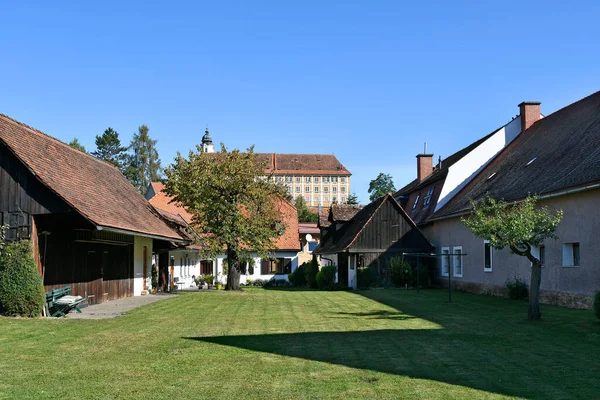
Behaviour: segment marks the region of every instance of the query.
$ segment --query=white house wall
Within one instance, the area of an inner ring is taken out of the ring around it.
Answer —
[[[490,137],[450,167],[437,203],[435,211],[439,210],[443,206],[457,193],[480,171],[487,165],[489,161],[513,140],[520,133],[521,127],[521,117],[519,116],[497,131]]]
[[[145,288],[143,287],[144,283],[143,269],[144,263],[144,247],[146,247],[146,286],[150,286],[151,284],[152,259],[153,245],[152,239],[144,237],[135,236],[134,239],[134,292],[134,296],[140,296]]]
[[[288,278],[286,274],[261,274],[261,258],[255,254],[251,254],[251,256],[254,260],[254,273],[250,274],[249,268],[247,268],[247,273],[240,276],[240,284],[245,284],[249,279],[253,280],[262,279],[260,280],[281,279],[287,280]],[[298,252],[275,252],[272,256],[276,258],[286,258],[291,259],[291,272],[295,271],[298,266]],[[224,284],[228,278],[223,273],[223,262],[226,257],[223,255],[216,256],[216,280]]]
[[[183,284],[179,284],[178,287],[189,287],[193,285],[194,281],[193,277],[198,277],[201,271],[200,262],[205,258],[201,258],[198,251],[182,249],[183,250],[173,250],[169,252],[169,257],[174,259],[174,277],[177,282],[183,282]],[[189,262],[189,267],[186,263],[186,255]],[[171,261],[169,259],[169,266]]]

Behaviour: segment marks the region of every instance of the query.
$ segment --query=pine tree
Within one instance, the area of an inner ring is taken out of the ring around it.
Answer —
[[[111,163],[122,170],[127,148],[122,146],[120,141],[118,132],[109,127],[104,132],[102,135],[97,135],[95,141],[96,147],[97,149],[90,153],[96,157]]]
[[[70,146],[83,152],[86,152],[86,150],[84,146],[79,142],[77,138],[75,138],[69,143],[69,147]]]
[[[135,187],[143,194],[150,183],[161,179],[162,172],[161,163],[156,146],[157,140],[151,139],[148,133],[150,129],[145,124],[138,127],[138,133],[134,134],[128,149],[131,153],[127,155],[123,171],[126,176]]]

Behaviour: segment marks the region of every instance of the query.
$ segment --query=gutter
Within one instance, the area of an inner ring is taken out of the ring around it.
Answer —
[[[568,189],[560,191],[542,195],[538,195],[538,200],[551,199],[557,197],[584,192],[596,189],[600,189],[600,183],[597,183],[589,185],[582,186],[572,189]],[[446,216],[428,219],[426,222],[432,222],[440,220],[448,219],[471,214],[471,210],[459,212]],[[510,205],[517,204],[523,201],[523,199],[506,202]]]
[[[188,242],[180,238],[179,239],[168,237],[163,236],[144,233],[115,228],[110,227],[106,226],[97,225],[96,227],[98,231],[104,230],[108,232],[111,232],[123,234],[135,236],[139,236],[154,239],[174,242],[179,243],[185,243]]]

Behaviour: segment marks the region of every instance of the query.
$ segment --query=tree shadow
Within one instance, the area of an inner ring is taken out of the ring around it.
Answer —
[[[379,311],[359,312],[342,312],[332,313],[335,315],[340,315],[344,317],[333,317],[336,318],[343,318],[354,319],[358,318],[373,319],[380,319],[395,320],[400,321],[418,318],[398,311],[378,310]]]

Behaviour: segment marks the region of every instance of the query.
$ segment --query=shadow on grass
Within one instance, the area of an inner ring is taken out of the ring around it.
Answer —
[[[405,314],[406,313],[396,311],[380,310],[381,311],[361,312],[342,312],[332,313],[335,315],[340,315],[345,317],[337,317],[340,318],[345,318],[354,319],[358,318],[377,319],[381,319],[394,320],[401,321],[411,319],[415,319],[416,317]]]
[[[441,328],[437,330],[383,330],[336,332],[317,332],[282,334],[204,337],[187,337],[183,339],[191,340],[316,361],[342,365],[349,367],[436,381],[515,396],[531,396],[531,392],[524,387],[508,387],[499,384],[497,379],[488,379],[497,374],[496,366],[484,357],[470,358],[465,354],[460,354],[462,347],[453,350],[447,346],[455,339]],[[514,375],[524,373],[521,365],[515,365]],[[474,364],[476,368],[465,369],[462,362]],[[488,338],[490,345],[494,338]]]

